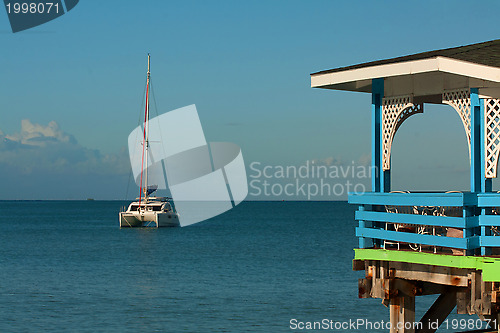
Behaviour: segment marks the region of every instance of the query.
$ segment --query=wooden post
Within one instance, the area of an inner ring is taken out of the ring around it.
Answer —
[[[390,323],[389,333],[435,333],[456,306],[459,314],[477,315],[481,320],[492,320],[490,324],[491,328],[490,332],[500,333],[499,326],[500,282],[483,281],[482,269],[450,267],[398,262],[383,260],[376,260],[354,259],[353,264],[353,270],[365,270],[365,278],[359,279],[358,285],[360,298],[380,298],[385,306],[389,307]],[[419,322],[415,322],[415,297],[424,295],[440,295]]]
[[[395,297],[390,299],[389,307],[390,313],[390,320],[391,326],[390,333],[415,333],[415,329],[414,325],[415,321],[415,297],[402,294],[402,296]]]

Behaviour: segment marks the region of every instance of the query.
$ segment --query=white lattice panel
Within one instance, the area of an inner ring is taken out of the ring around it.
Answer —
[[[468,87],[463,89],[453,90],[444,92],[442,100],[443,104],[447,104],[451,106],[456,110],[460,117],[462,121],[466,134],[468,144],[469,152],[469,158],[471,155],[471,108],[470,93]]]
[[[382,165],[384,171],[390,169],[390,159],[392,144],[394,136],[398,129],[405,120],[412,115],[423,112],[423,106],[420,104],[415,106],[412,102],[412,96],[408,95],[408,96],[389,97],[383,99],[382,110],[382,140],[383,158]]]
[[[500,147],[500,99],[484,99],[485,127],[485,178],[497,178],[497,169]]]

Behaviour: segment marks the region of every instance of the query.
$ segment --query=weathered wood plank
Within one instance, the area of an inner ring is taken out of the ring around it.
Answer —
[[[372,283],[371,279],[370,279],[363,278],[358,280],[358,297],[361,298],[370,298],[371,296]]]
[[[491,302],[494,303],[499,303],[500,301],[500,293],[497,291],[492,291],[491,296]]]
[[[440,284],[461,287],[468,287],[468,274],[471,269],[466,269],[450,267],[425,265],[397,262],[391,262],[391,268],[395,268],[395,277],[403,279],[423,281]]]
[[[491,315],[491,295],[492,283],[490,282],[485,282],[485,281],[481,279],[481,314],[484,315]]]
[[[471,274],[471,306],[469,315],[470,314],[481,314],[481,275],[480,277],[481,272],[479,271],[473,271]]]
[[[445,292],[449,286],[428,282],[418,281],[418,283],[417,287],[419,288],[417,292],[416,296],[429,295],[441,294]],[[457,287],[458,291],[459,290],[465,289],[466,288],[461,287]]]
[[[457,313],[460,314],[468,314],[470,307],[471,298],[471,294],[470,289],[465,289],[465,288],[461,291],[457,292]]]
[[[417,287],[415,282],[396,278],[394,282],[394,288],[398,290],[399,292],[409,296],[416,296],[419,290]]]
[[[412,296],[403,295],[405,296],[391,298],[389,303],[390,319],[391,326],[390,333],[415,333],[415,329],[414,325],[415,319],[415,298]]]

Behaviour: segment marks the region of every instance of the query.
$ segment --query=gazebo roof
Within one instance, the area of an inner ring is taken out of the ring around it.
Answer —
[[[311,86],[318,88],[365,92],[371,92],[371,80],[377,78],[384,78],[386,94],[392,95],[409,94],[420,96],[441,94],[445,90],[468,87],[483,88],[482,92],[488,95],[500,88],[500,39],[481,43],[439,50],[431,51],[394,58],[369,62],[355,65],[322,71],[311,74]]]

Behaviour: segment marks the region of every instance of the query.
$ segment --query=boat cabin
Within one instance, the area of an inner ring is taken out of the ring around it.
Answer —
[[[145,201],[144,200],[140,203],[138,201],[132,202],[129,206],[127,210],[129,212],[137,211],[158,212],[168,212],[173,211],[171,203],[169,202],[167,198],[156,198],[152,197]],[[139,198],[135,199],[139,200]]]

